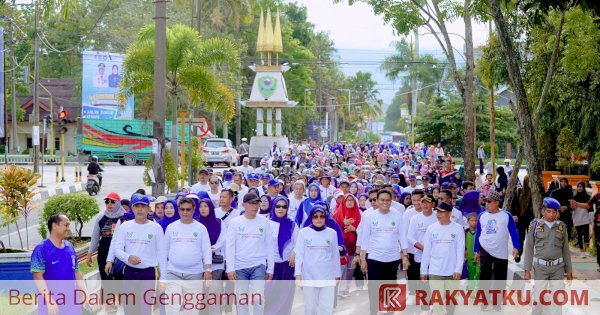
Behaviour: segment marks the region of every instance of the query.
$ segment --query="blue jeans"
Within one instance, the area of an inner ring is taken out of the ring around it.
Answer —
[[[237,305],[237,315],[250,315],[249,305],[253,305],[253,315],[262,315],[264,312],[264,290],[266,271],[266,265],[259,265],[257,266],[244,269],[236,270],[236,294],[238,295],[238,299],[243,294],[247,294],[248,298],[248,305]],[[259,293],[262,297],[260,300],[256,298],[252,298],[253,294]]]

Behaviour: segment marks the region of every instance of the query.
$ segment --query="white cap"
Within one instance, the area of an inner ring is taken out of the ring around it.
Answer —
[[[512,161],[510,159],[506,159],[505,158],[504,163],[509,163]]]
[[[247,138],[243,137],[245,138],[241,138],[241,141],[245,142],[246,140],[247,142]]]

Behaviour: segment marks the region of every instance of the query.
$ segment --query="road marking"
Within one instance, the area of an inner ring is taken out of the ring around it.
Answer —
[[[19,229],[19,232],[23,232],[27,230],[28,229],[35,229],[39,227],[41,225],[39,224],[35,224],[37,225],[30,226],[27,228],[23,228]],[[8,234],[0,236],[2,238],[6,238],[14,234],[18,234],[18,231],[15,231]]]

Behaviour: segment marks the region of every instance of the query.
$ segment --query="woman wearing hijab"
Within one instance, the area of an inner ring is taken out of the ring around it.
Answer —
[[[291,314],[291,307],[292,307],[295,290],[293,282],[288,280],[294,280],[294,258],[291,258],[292,254],[299,231],[299,229],[293,220],[288,217],[289,201],[284,197],[280,196],[273,199],[271,203],[270,216],[270,224],[275,252],[273,256],[275,263],[273,276],[273,280],[286,280],[284,281],[276,281],[266,284],[265,291],[265,296],[267,296],[265,308],[265,314],[272,314],[277,315],[282,314]]]
[[[399,200],[400,203],[405,206],[406,209],[408,209],[408,207],[412,205],[411,193],[406,192],[401,194]]]
[[[361,212],[361,213],[367,210],[367,207],[368,195],[364,193],[358,196],[358,201],[359,209]]]
[[[296,284],[303,288],[305,315],[328,314],[333,314],[335,295],[335,290],[336,282],[341,278],[340,253],[336,245],[336,232],[326,226],[325,222],[329,217],[324,208],[320,206],[314,206],[309,213],[309,218],[310,224],[299,232],[298,237],[294,251],[296,255],[295,268]]]
[[[271,198],[270,196],[265,194],[259,198],[261,199],[259,211],[258,215],[265,216],[263,217],[269,218],[271,211]]]
[[[259,191],[259,189],[255,187],[250,187],[252,188],[249,188],[247,193],[253,193],[257,195],[257,196],[261,196],[262,195]]]
[[[295,222],[299,227],[303,227],[305,222],[311,220],[307,220],[310,211],[315,203],[322,200],[319,185],[319,184],[315,182],[308,185],[308,194],[307,192],[308,197],[301,203],[296,215]]]
[[[401,197],[402,193],[402,189],[399,185],[393,184],[392,187],[394,190],[397,199],[395,201],[401,204],[406,208],[403,203]]]
[[[165,231],[169,224],[170,224],[180,219],[180,216],[178,211],[177,202],[173,199],[168,199],[165,201],[164,208],[164,215],[162,219],[157,222],[161,225],[162,229],[163,227],[163,232]]]
[[[523,246],[528,227],[534,218],[532,196],[529,181],[529,175],[525,176],[523,186],[516,189],[512,204],[510,209],[517,227],[521,247],[520,253],[522,253]]]
[[[200,215],[199,210],[199,204],[201,199],[207,199],[211,200],[207,193],[203,191],[199,191],[198,194],[189,194],[184,197],[189,198],[193,200],[195,209],[194,211],[193,218],[197,220],[198,219]]]
[[[121,198],[117,193],[111,192],[106,196],[105,200],[106,209],[103,215],[98,217],[95,222],[90,245],[88,252],[86,263],[90,266],[92,265],[91,255],[97,250],[98,252],[97,259],[101,280],[117,280],[122,279],[122,274],[118,275],[110,275],[105,272],[106,263],[112,238],[115,232],[115,228],[120,217],[124,215],[124,210],[121,206],[120,202]]]
[[[351,194],[344,195],[333,216],[333,218],[342,231],[343,241],[349,257],[353,257],[356,253],[357,229],[361,220],[361,213],[358,206],[358,200]],[[349,297],[349,282],[353,276],[355,268],[352,265],[352,260],[349,258],[345,265],[342,266],[342,282],[340,286],[340,295],[343,297]]]
[[[576,228],[577,234],[578,245],[583,255],[587,255],[587,245],[589,241],[589,225],[591,222],[587,207],[586,208],[580,207],[574,207],[572,216],[573,224]],[[585,182],[579,181],[577,184],[576,193],[572,199],[577,203],[587,204],[591,199],[591,195],[587,193],[585,186]]]
[[[222,285],[219,280],[222,280],[222,276],[224,272],[224,264],[223,253],[225,246],[226,232],[223,223],[220,219],[216,218],[214,205],[210,199],[206,198],[199,201],[199,216],[196,220],[205,226],[208,232],[210,242],[212,251],[212,279],[217,280],[216,285],[211,285],[208,289],[210,293],[219,294],[222,289]],[[221,305],[212,305],[208,307],[209,314],[221,314]]]
[[[463,220],[460,220],[463,222],[456,222],[460,224],[465,228],[469,228],[467,218],[470,213],[474,213],[477,215],[485,211],[485,207],[481,206],[480,201],[480,197],[481,193],[478,191],[470,191],[465,193],[458,207],[457,207],[460,211],[462,215]]]
[[[508,182],[508,178],[503,167],[499,166],[496,170],[496,171],[498,175],[496,182],[496,192],[500,193],[503,197],[505,194]]]

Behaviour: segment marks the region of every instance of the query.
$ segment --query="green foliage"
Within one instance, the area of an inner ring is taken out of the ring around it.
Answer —
[[[25,216],[29,213],[32,199],[35,194],[34,187],[39,177],[39,175],[26,168],[20,167],[16,165],[8,165],[0,170],[0,197],[2,200],[1,206],[3,223],[8,225],[18,219],[21,214]]]
[[[342,141],[344,141],[348,143],[356,143],[361,141],[364,139],[359,139],[358,135],[356,130],[344,130],[342,133]]]
[[[480,77],[482,82],[486,87],[502,85],[508,85],[509,83],[508,71],[506,65],[505,59],[501,49],[500,41],[496,35],[492,35],[488,40],[487,44],[483,45],[481,48],[481,56],[477,63],[476,70],[477,73]]]
[[[446,100],[438,97],[435,102],[418,108],[417,118],[415,122],[416,136],[416,142],[433,143],[442,143],[445,149],[453,155],[460,155],[462,152],[464,125],[462,107],[462,102],[456,99]],[[495,123],[496,143],[499,144],[508,142],[512,143],[514,148],[518,143],[519,139],[516,132],[516,126],[511,111],[505,107],[497,107],[495,113]],[[488,112],[479,112],[476,117],[477,143],[484,142],[489,142],[489,130],[490,117]],[[489,147],[485,150],[489,155]]]
[[[593,157],[591,164],[591,168],[593,172],[600,172],[600,152],[596,152]]]
[[[100,209],[94,197],[92,197],[84,193],[70,193],[51,197],[45,202],[45,203],[39,223],[40,223],[39,232],[42,238],[46,238],[48,233],[47,228],[47,220],[54,214],[61,213],[66,215],[71,222],[75,222],[75,229],[77,232],[77,237],[81,240],[83,224],[91,220],[99,213]]]
[[[575,162],[571,158],[573,154],[578,156],[579,151],[576,145],[575,140],[575,136],[573,132],[568,128],[562,128],[557,139],[557,149],[556,153],[558,160],[556,163],[556,167],[560,169],[564,174],[571,174],[571,170]]]
[[[239,66],[239,51],[235,44],[227,38],[217,38],[201,39],[197,31],[181,24],[177,24],[167,29],[167,84],[168,95],[172,104],[177,104],[180,99],[194,107],[204,106],[207,110],[217,112],[227,122],[232,118],[235,111],[234,94],[215,73],[212,67],[227,66],[228,72],[236,73]],[[148,25],[139,32],[138,39],[127,50],[124,60],[121,84],[122,91],[119,95],[119,103],[124,103],[127,98],[134,94],[144,94],[153,90],[154,64],[154,25]]]
[[[368,138],[368,142],[375,143],[379,143],[381,140],[381,135],[370,131],[366,131],[368,132],[365,132],[365,139],[359,139],[359,141],[367,141]]]
[[[180,177],[177,166],[176,165],[173,156],[168,148],[165,148],[165,182],[170,191],[172,192],[177,190],[177,183]],[[145,168],[143,176],[143,181],[146,186],[151,186],[152,182],[149,175],[148,176],[149,172],[152,168],[152,166],[154,155],[151,155],[149,159],[145,163]]]
[[[200,148],[200,140],[196,137],[192,137],[189,145],[191,149],[192,162],[191,162],[192,174],[197,174],[198,170],[205,166],[207,162],[204,153]],[[184,180],[188,180],[189,170],[188,171],[189,165],[186,161],[183,174],[184,176]],[[186,160],[189,159],[190,158],[188,154],[190,150],[186,150]]]

